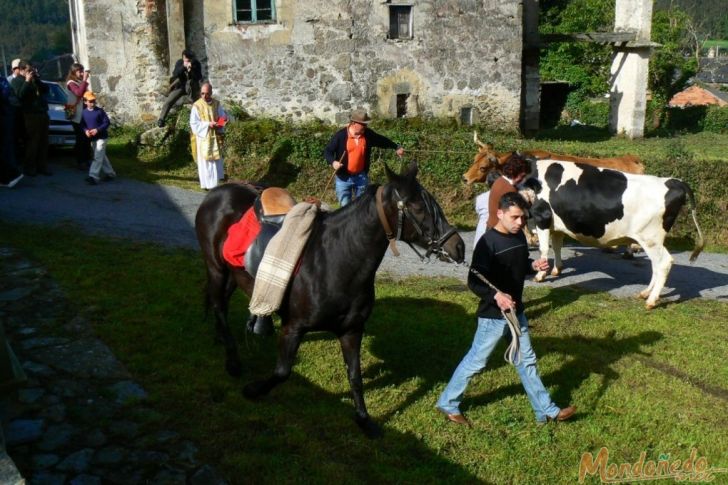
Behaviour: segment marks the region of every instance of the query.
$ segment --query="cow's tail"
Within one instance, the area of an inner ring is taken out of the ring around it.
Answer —
[[[697,220],[696,213],[697,208],[694,195],[692,190],[689,185],[683,182],[682,184],[685,190],[690,208],[691,215],[696,228],[698,233],[698,239],[696,243],[695,247],[690,257],[691,262],[695,261],[703,249],[705,241],[700,227]]]

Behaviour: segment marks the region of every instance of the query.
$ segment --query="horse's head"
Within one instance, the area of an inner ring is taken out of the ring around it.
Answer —
[[[415,244],[426,250],[425,257],[435,254],[443,261],[460,263],[464,261],[465,255],[465,248],[463,240],[454,228],[448,224],[446,217],[436,199],[425,189],[420,185],[416,178],[418,171],[417,163],[412,162],[407,170],[401,175],[394,174],[385,163],[385,168],[389,183],[383,190],[385,199],[389,201],[388,205],[396,212],[396,221],[392,229],[396,239],[404,241],[411,245]]]

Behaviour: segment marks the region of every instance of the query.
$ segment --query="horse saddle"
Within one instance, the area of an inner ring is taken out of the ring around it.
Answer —
[[[244,266],[246,270],[251,276],[255,277],[259,265],[265,252],[266,247],[272,238],[280,229],[285,216],[296,203],[295,199],[284,189],[275,187],[264,189],[261,193],[255,200],[253,205],[253,209],[257,219],[260,224],[260,230],[259,234],[245,253],[245,262]]]

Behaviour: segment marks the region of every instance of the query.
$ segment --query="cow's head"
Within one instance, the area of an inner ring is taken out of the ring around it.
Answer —
[[[494,146],[490,143],[483,143],[478,138],[477,132],[474,132],[474,141],[479,148],[478,153],[474,156],[474,161],[470,168],[463,174],[462,179],[468,186],[474,183],[484,183],[488,174],[493,170],[497,170],[504,164],[507,159],[509,154],[499,154],[494,150]]]
[[[520,184],[518,192],[522,195],[530,207],[536,202],[538,195],[541,191],[542,187],[540,183],[536,177],[531,177],[526,179]]]

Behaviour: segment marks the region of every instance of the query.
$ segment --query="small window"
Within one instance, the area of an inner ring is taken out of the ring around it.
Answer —
[[[460,113],[460,120],[462,125],[471,126],[473,123],[473,111],[472,107],[462,107]]]
[[[412,6],[402,5],[390,5],[390,24],[389,39],[410,39],[413,37],[412,32]]]
[[[270,23],[275,21],[275,0],[234,0],[234,13],[236,22],[245,23]]]
[[[396,94],[396,118],[404,118],[407,114],[407,101],[409,97],[409,94]]]

